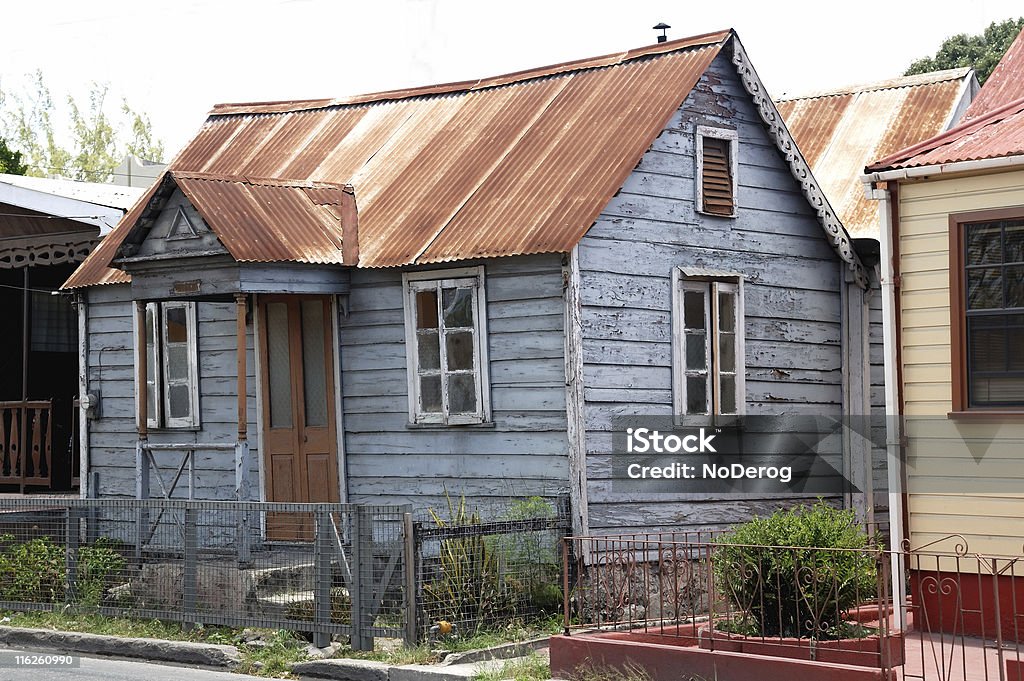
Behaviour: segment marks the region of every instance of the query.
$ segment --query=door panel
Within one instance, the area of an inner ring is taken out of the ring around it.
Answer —
[[[261,296],[259,306],[261,321],[260,348],[262,364],[261,388],[263,392],[264,454],[268,502],[337,502],[339,498],[333,370],[333,340],[329,298],[300,296]],[[268,539],[309,539],[312,535],[311,519],[295,514],[268,514]]]

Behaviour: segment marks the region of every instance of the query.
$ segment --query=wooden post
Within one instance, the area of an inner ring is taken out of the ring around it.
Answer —
[[[142,301],[136,301],[136,345],[139,350],[137,367],[138,413],[138,422],[137,426],[139,439],[144,441],[148,439],[148,351],[146,340],[147,329],[146,310],[146,303]]]
[[[235,294],[236,310],[237,358],[237,383],[238,401],[237,405],[238,419],[238,441],[242,442],[247,440],[247,390],[246,375],[247,371],[246,362],[246,313],[247,309],[246,294],[239,293]]]

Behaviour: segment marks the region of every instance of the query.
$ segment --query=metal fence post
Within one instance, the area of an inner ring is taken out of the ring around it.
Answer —
[[[373,637],[367,630],[373,623],[365,620],[373,587],[373,570],[374,564],[372,515],[369,508],[359,505],[352,507],[352,520],[353,524],[352,541],[353,562],[352,567],[353,578],[350,587],[351,611],[351,628],[350,645],[355,650],[373,650],[374,643]]]
[[[319,505],[315,514],[316,529],[314,551],[315,586],[314,599],[314,624],[319,625],[330,624],[332,609],[331,597],[332,575],[330,556],[330,534],[331,530],[330,519],[330,511]],[[314,633],[313,644],[320,649],[330,644],[330,635],[323,630],[317,629]]]
[[[249,470],[250,462],[249,446],[247,441],[243,440],[236,443],[235,448],[235,468],[236,478],[235,497],[236,501],[250,502]],[[237,539],[238,559],[240,564],[247,564],[251,561],[250,548],[249,519],[249,511],[242,511],[237,528]]]
[[[149,480],[150,472],[144,440],[138,440],[136,447],[136,498],[141,501],[149,498],[150,484]],[[140,503],[137,512],[137,536],[135,550],[135,559],[141,564],[143,545],[147,538],[149,519],[148,510],[144,503]]]
[[[184,547],[182,615],[183,629],[189,631],[197,621],[196,614],[198,566],[197,561],[198,546],[197,535],[197,512],[191,503],[187,503],[184,512]]]
[[[90,504],[87,510],[86,533],[86,542],[90,544],[94,543],[98,537],[98,513],[96,505]],[[99,473],[95,471],[88,473],[88,499],[98,499]]]
[[[404,578],[403,603],[405,614],[405,630],[404,641],[405,645],[411,647],[416,645],[419,639],[418,622],[418,614],[417,571],[418,557],[416,537],[416,526],[414,522],[412,513],[406,511],[403,515],[403,558]]]
[[[77,600],[76,595],[77,568],[79,555],[80,527],[80,514],[77,508],[69,506],[65,508],[65,548],[66,566],[65,602],[70,604]]]

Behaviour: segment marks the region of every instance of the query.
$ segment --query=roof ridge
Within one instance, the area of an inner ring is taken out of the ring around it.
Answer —
[[[851,95],[869,92],[907,87],[916,87],[963,79],[973,70],[969,67],[958,68],[900,77],[873,82],[853,84],[839,87],[812,91],[795,95],[786,95],[776,98],[776,102],[786,102],[800,100],[824,98],[834,96]]]
[[[208,116],[221,116],[245,114],[276,113],[287,113],[350,105],[365,104],[424,96],[467,92],[507,85],[574,72],[620,65],[646,57],[666,54],[690,48],[703,47],[723,43],[736,33],[732,29],[725,29],[609,54],[527,69],[483,78],[398,89],[331,99],[312,99],[255,103],[231,103],[215,104]]]
[[[316,189],[336,189],[344,191],[353,191],[352,185],[347,183],[338,183],[326,181],[295,178],[258,177],[254,176],[210,173],[197,171],[185,171],[172,169],[168,171],[174,179],[188,179],[206,181],[228,182],[267,187],[271,186],[293,188]]]
[[[883,170],[888,167],[907,160],[921,153],[939,148],[947,143],[973,133],[993,123],[999,122],[1006,116],[1018,113],[1024,109],[1024,96],[982,116],[963,123],[945,132],[894,153],[877,161],[865,169],[869,172]]]

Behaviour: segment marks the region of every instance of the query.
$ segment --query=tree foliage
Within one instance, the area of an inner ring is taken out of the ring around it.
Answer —
[[[909,66],[904,75],[911,75],[961,67],[973,67],[980,83],[984,83],[1024,26],[1024,17],[1016,19],[1008,19],[1000,23],[993,22],[979,35],[958,34],[947,39],[943,42],[935,56],[918,59]]]
[[[22,153],[9,148],[7,141],[0,137],[0,173],[19,175],[25,175],[28,169],[22,161]]]
[[[110,89],[108,84],[92,83],[86,103],[81,104],[71,96],[66,96],[68,128],[63,136],[57,133],[60,112],[40,71],[35,71],[24,93],[0,93],[0,134],[8,139],[12,149],[19,153],[25,167],[25,174],[37,176],[58,176],[87,181],[106,182],[127,153],[153,161],[163,161],[164,145],[154,134],[149,117],[136,111],[124,99],[115,119],[108,114],[107,101]]]

